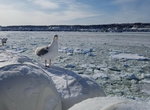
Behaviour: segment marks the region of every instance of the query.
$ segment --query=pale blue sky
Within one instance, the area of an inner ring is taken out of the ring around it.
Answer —
[[[150,0],[0,0],[0,25],[52,25],[57,24],[55,25],[62,24],[100,24],[119,23],[123,23],[144,22],[150,22]]]

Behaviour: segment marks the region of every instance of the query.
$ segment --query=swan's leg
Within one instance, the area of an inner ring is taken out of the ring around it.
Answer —
[[[45,60],[45,68],[47,65],[47,60]]]
[[[49,68],[51,65],[51,59],[49,59]]]

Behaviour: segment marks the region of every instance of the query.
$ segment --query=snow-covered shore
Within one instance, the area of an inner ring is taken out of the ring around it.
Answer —
[[[49,68],[47,68],[40,64],[25,56],[14,55],[14,54],[6,52],[7,51],[2,51],[0,54],[0,90],[1,88],[0,95],[0,110],[5,110],[9,109],[14,110],[59,110],[66,110],[70,107],[77,103],[86,99],[94,97],[105,96],[105,94],[102,88],[94,81],[93,80],[86,77],[82,77],[71,71],[58,67],[53,66]]]
[[[121,97],[95,97],[97,98],[93,98],[82,101],[82,102],[75,105],[68,110],[149,110],[150,108],[150,104],[146,102],[137,101],[129,99],[128,99]]]

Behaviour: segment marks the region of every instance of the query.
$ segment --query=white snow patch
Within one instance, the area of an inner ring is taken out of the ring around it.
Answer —
[[[50,77],[47,76],[46,73],[39,68],[35,66],[27,64],[10,64],[12,65],[7,65],[0,68],[0,110],[62,110],[61,101],[61,100],[55,87]]]
[[[105,94],[103,90],[96,82],[92,80],[87,77],[82,77],[79,75],[73,72],[59,67],[51,66],[51,67],[46,69],[48,75],[51,76],[52,79],[58,91],[61,95],[62,99],[63,110],[67,110],[70,107],[79,102],[88,98],[96,97],[101,96],[105,96]]]
[[[0,67],[2,67],[6,65],[14,64],[27,63],[34,63],[31,61],[33,60],[25,56],[19,56],[19,55],[7,52],[0,52]]]
[[[149,110],[150,106],[148,103],[144,102],[137,101],[133,100],[125,99],[127,98],[117,97],[95,97],[97,98],[93,98],[82,101],[82,102],[75,105],[68,110]]]

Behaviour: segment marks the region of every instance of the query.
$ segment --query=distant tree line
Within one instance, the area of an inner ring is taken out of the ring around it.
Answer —
[[[125,23],[123,24],[111,24],[95,25],[54,25],[40,26],[28,25],[12,26],[0,26],[0,31],[71,31],[88,32],[150,32],[150,23]]]

